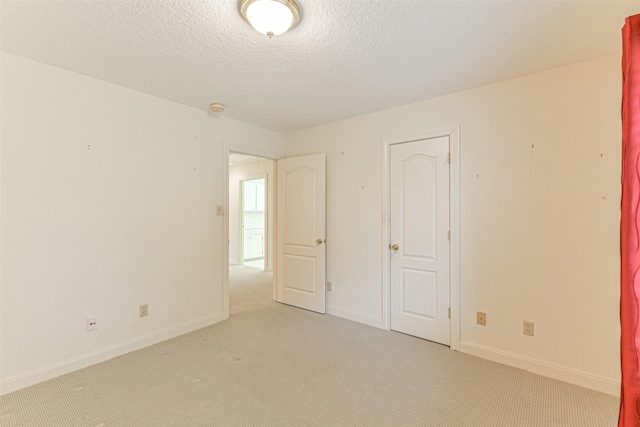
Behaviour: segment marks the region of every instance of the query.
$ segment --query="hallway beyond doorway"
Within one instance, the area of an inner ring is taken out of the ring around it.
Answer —
[[[249,265],[246,263],[243,265],[231,265],[229,269],[229,313],[232,315],[242,312],[262,309],[277,303],[273,299],[273,294],[272,273]]]

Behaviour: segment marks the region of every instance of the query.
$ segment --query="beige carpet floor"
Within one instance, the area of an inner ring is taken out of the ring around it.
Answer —
[[[4,396],[0,400],[0,426],[11,426],[510,426],[616,426],[618,399],[613,397],[452,351],[446,347],[401,334],[377,329],[328,315],[320,315],[271,301],[271,274],[244,266],[231,268],[231,318],[227,321]]]

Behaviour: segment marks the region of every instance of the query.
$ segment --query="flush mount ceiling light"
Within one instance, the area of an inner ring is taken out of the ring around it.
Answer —
[[[282,34],[297,24],[300,18],[300,9],[294,0],[240,0],[239,7],[241,14],[250,25],[259,32],[271,37]]]

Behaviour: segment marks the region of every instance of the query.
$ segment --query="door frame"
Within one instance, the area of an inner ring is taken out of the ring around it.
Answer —
[[[449,265],[450,279],[449,285],[450,325],[450,349],[455,350],[460,350],[460,323],[461,317],[460,298],[460,153],[459,146],[460,124],[439,128],[385,137],[382,141],[382,173],[383,179],[382,212],[383,223],[382,230],[382,319],[383,327],[387,330],[391,330],[391,309],[390,305],[391,283],[390,254],[389,250],[390,238],[390,150],[392,145],[399,144],[440,137],[449,137],[450,167],[449,202],[450,244],[449,251],[450,261]]]
[[[222,185],[223,203],[223,213],[222,242],[228,242],[222,245],[222,288],[223,318],[228,320],[229,316],[229,212],[229,157],[230,153],[244,154],[258,157],[274,161],[274,168],[273,173],[275,177],[277,173],[277,161],[282,157],[271,151],[249,146],[231,145],[223,143],[223,163],[222,167],[223,173]],[[275,266],[277,261],[276,257],[275,244],[276,225],[274,221],[274,241],[272,242],[273,260],[273,298],[275,301],[276,293],[276,276],[277,272]],[[273,197],[277,197],[277,193],[276,182],[274,182],[274,192]],[[276,215],[276,207],[274,203],[272,215]]]
[[[267,174],[258,174],[239,181],[240,188],[239,190],[240,204],[239,215],[240,217],[238,223],[240,227],[238,235],[242,237],[238,239],[238,250],[239,254],[238,261],[240,265],[244,264],[244,188],[243,183],[246,181],[250,181],[263,179],[265,184],[265,202],[264,209],[263,232],[264,239],[263,248],[265,271],[266,271],[268,255],[268,248],[271,243],[267,236],[270,230],[268,225],[269,221],[268,201],[271,194],[268,190],[268,187],[270,183]]]

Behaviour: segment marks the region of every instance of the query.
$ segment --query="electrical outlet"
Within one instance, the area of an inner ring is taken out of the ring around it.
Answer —
[[[140,313],[140,317],[144,317],[148,316],[149,312],[148,311],[148,304],[144,304],[139,306]]]
[[[482,312],[477,312],[477,324],[479,325],[486,326],[486,313]]]
[[[524,321],[523,324],[523,334],[529,336],[534,336],[534,322]]]
[[[98,329],[98,320],[97,316],[92,316],[94,317],[88,317],[87,320],[87,331],[93,331]]]
[[[326,288],[327,290],[327,291],[331,292],[332,290],[332,282],[328,281],[327,284]]]

